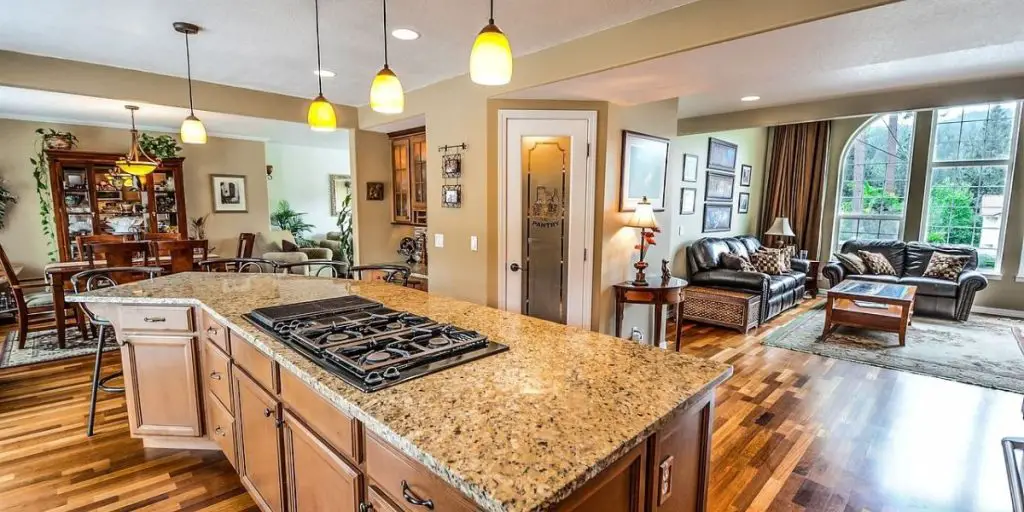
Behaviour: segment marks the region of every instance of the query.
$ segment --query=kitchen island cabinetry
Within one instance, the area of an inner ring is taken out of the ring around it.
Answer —
[[[236,437],[239,448],[239,473],[243,484],[263,510],[278,512],[285,510],[283,503],[284,499],[282,471],[282,447],[279,433],[280,425],[280,403],[244,372],[236,368],[232,373],[235,390],[236,416]]]

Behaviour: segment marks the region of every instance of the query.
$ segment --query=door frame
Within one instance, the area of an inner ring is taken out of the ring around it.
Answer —
[[[498,109],[498,256],[499,264],[496,270],[498,285],[498,307],[502,310],[506,310],[507,274],[505,270],[509,264],[506,245],[507,219],[506,183],[508,178],[507,157],[509,153],[507,145],[507,123],[512,120],[584,120],[588,122],[588,139],[586,143],[591,146],[585,162],[586,176],[584,237],[585,243],[585,259],[583,265],[583,312],[582,327],[590,331],[592,325],[594,240],[596,177],[597,110],[530,110]]]

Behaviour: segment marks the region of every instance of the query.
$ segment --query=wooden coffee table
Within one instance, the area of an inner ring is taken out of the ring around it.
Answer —
[[[905,346],[907,326],[910,326],[917,286],[848,280],[827,291],[826,308],[826,318],[821,340],[825,340],[841,325],[867,329],[899,333],[899,346]],[[884,305],[884,307],[872,307],[861,304],[872,303]]]

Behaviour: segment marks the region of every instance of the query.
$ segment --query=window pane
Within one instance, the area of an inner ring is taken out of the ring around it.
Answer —
[[[1011,151],[1014,125],[1017,115],[1017,104],[1013,102],[992,104],[976,105],[955,109],[940,109],[936,120],[935,139],[933,146],[933,160],[937,162],[980,160],[996,160],[1009,159]]]
[[[934,160],[939,161],[949,161],[955,159],[959,149],[960,133],[960,123],[953,123],[951,124],[944,124],[936,126],[936,136]]]

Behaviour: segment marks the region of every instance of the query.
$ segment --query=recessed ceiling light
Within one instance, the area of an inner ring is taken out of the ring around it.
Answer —
[[[396,38],[402,40],[415,40],[421,37],[419,33],[411,29],[405,28],[399,28],[392,31],[392,35]]]
[[[313,71],[314,74],[322,77],[331,78],[336,76],[336,73],[332,71],[324,69],[317,69]]]
[[[741,98],[741,101],[746,102],[752,102],[760,100],[761,98],[760,96],[752,95],[750,96],[746,96]]]

